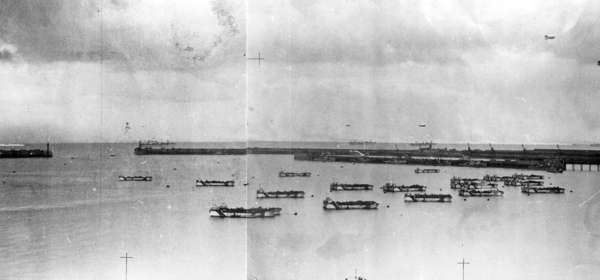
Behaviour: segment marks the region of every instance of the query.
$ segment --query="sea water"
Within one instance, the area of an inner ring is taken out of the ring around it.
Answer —
[[[451,176],[480,177],[486,174],[508,175],[533,172],[518,170],[441,167],[438,174],[415,174],[414,169],[421,166],[296,161],[289,155],[214,156],[182,155],[134,156],[134,144],[53,144],[54,158],[0,159],[0,279],[125,279],[124,253],[134,258],[128,260],[128,279],[349,279],[356,273],[369,279],[461,279],[462,265],[456,264],[464,258],[469,264],[465,265],[465,279],[594,279],[600,272],[600,172],[567,171],[561,174],[535,172],[546,176],[546,183],[566,187],[566,194],[525,195],[517,188],[504,187],[504,197],[462,199],[448,186]],[[453,195],[452,203],[406,203],[402,193],[384,193],[378,188],[386,182],[426,185],[430,193],[449,193]],[[243,206],[282,207],[281,216],[265,219],[225,219],[209,217],[208,208],[225,203],[230,207]],[[374,200],[380,203],[379,210],[323,211],[322,202],[327,196],[335,200]],[[261,187],[266,190],[302,190],[306,192],[305,199],[256,199],[256,190]],[[375,185],[374,191],[329,192],[329,184],[335,181],[342,183],[366,183]],[[236,180],[233,188],[196,188],[195,179]],[[152,182],[119,182],[118,175],[153,175]],[[311,172],[311,177],[279,178],[278,173],[282,171]]]

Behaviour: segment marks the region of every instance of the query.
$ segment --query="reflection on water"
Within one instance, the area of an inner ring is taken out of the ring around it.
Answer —
[[[466,279],[593,279],[600,271],[600,203],[599,172],[568,172],[561,174],[546,174],[548,184],[567,186],[567,193],[562,195],[523,195],[518,188],[504,188],[505,196],[498,198],[470,198],[464,201],[448,188],[451,176],[480,177],[487,173],[509,175],[518,171],[498,169],[442,168],[440,174],[414,174],[416,166],[348,164],[294,161],[291,156],[252,155],[248,156],[133,156],[133,144],[65,144],[54,146],[55,157],[50,159],[7,159],[0,162],[0,279],[124,279],[124,265],[120,257],[125,252],[134,257],[129,264],[129,279],[308,279],[342,279],[353,276],[355,270],[369,279],[459,279],[461,271],[457,262],[464,257],[470,264],[466,266]],[[453,203],[404,203],[401,193],[382,193],[378,187],[389,181],[404,184],[424,184],[432,192],[453,193]],[[278,206],[283,208],[282,215],[273,219],[221,219],[208,217],[208,208],[224,202],[231,206]],[[376,200],[381,204],[378,211],[322,211],[322,200],[328,196],[340,200]],[[268,190],[304,190],[306,199],[255,199],[258,187]],[[329,184],[334,181],[345,183],[370,183],[376,186],[374,191],[344,192],[329,193]],[[199,178],[236,181],[235,188],[194,188],[194,181]],[[152,175],[153,182],[117,182],[118,175]],[[279,178],[280,170],[313,172],[311,178]]]

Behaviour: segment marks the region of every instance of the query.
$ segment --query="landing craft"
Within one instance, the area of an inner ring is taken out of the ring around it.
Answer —
[[[426,124],[420,124],[417,126],[422,127],[426,127]]]
[[[553,35],[544,35],[545,40],[551,40],[555,39],[555,36]]]

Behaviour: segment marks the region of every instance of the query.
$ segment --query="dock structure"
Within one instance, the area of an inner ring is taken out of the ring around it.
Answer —
[[[453,195],[447,194],[435,194],[415,193],[408,193],[404,195],[405,197],[405,202],[451,202],[452,196]]]
[[[567,165],[571,165],[573,170],[577,164],[582,171],[585,164],[590,171],[594,165],[600,172],[600,150],[539,149],[517,150],[504,150],[490,149],[486,150],[472,149],[461,150],[451,149],[441,149],[430,147],[426,148],[399,150],[401,149],[364,149],[360,150],[341,148],[273,148],[257,147],[235,148],[176,148],[171,142],[167,145],[149,144],[140,142],[134,150],[135,155],[237,155],[260,154],[292,154],[296,160],[364,163],[381,164],[399,164],[441,166],[450,166],[482,168],[506,168],[536,170],[559,173],[566,170]]]
[[[293,191],[295,190],[287,191],[265,191],[261,188],[257,190],[256,197],[257,199],[282,198],[304,198],[306,192],[302,191]]]
[[[334,182],[330,184],[330,191],[369,191],[373,189],[373,185],[369,184],[346,184]]]
[[[0,158],[48,158],[53,157],[53,153],[50,149],[50,144],[46,143],[46,150],[38,149],[0,149]],[[9,146],[16,146],[20,147],[25,146],[21,144],[19,145],[6,145]]]

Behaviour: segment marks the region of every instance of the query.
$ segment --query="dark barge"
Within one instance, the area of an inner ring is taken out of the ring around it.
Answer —
[[[408,193],[404,195],[405,199],[405,202],[451,202],[452,196],[453,195],[447,194],[435,194],[415,193]]]
[[[441,171],[438,169],[422,169],[418,168],[413,171],[418,174],[421,173],[438,173]]]
[[[264,208],[260,207],[252,208],[242,208],[244,207],[230,208],[225,206],[211,207],[208,214],[212,217],[229,218],[268,218],[277,216],[281,214],[281,208],[276,207]]]
[[[560,187],[556,186],[550,187],[527,186],[525,186],[521,188],[522,193],[530,194],[545,193],[551,193],[562,194],[565,192],[565,188]]]
[[[310,177],[311,175],[311,173],[309,172],[290,172],[280,171],[278,175],[280,176],[278,177]]]
[[[488,197],[499,196],[503,196],[504,192],[500,190],[495,187],[481,187],[479,188],[461,188],[459,191],[459,196],[466,197]]]
[[[485,181],[481,179],[475,178],[470,178],[452,177],[450,180],[450,185],[451,189],[459,189],[465,187],[471,187],[478,186],[484,183]]]
[[[398,185],[391,183],[386,183],[380,188],[382,189],[384,193],[393,192],[425,192],[427,187],[422,185],[415,184],[411,185]]]
[[[0,150],[0,158],[49,158],[53,156],[53,153],[51,152],[49,143],[47,143],[46,146],[46,150],[36,149],[20,149],[18,150],[14,149],[4,150]]]
[[[373,189],[373,185],[369,184],[344,184],[335,182],[330,184],[330,191],[364,191],[371,190]]]
[[[196,180],[196,187],[234,187],[235,183],[233,180],[222,181],[216,180]]]
[[[152,181],[152,176],[119,176],[119,181]]]
[[[326,198],[323,202],[323,210],[358,210],[362,209],[367,210],[377,210],[379,203],[372,201],[360,201],[362,200],[354,201],[335,201],[330,198]]]
[[[293,191],[295,190],[287,191],[264,191],[262,188],[257,190],[256,197],[258,199],[280,198],[304,198],[306,192],[302,191]]]

